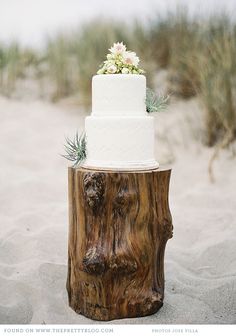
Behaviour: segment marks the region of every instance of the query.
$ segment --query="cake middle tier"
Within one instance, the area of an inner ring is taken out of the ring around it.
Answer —
[[[85,128],[87,144],[87,158],[82,166],[91,167],[123,169],[150,169],[157,168],[158,164],[154,157],[154,122],[153,117],[149,116],[139,117],[100,117],[90,116],[85,118]]]

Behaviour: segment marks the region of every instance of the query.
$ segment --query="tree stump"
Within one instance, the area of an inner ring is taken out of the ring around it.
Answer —
[[[149,315],[154,313],[163,305],[164,291],[164,253],[167,240],[172,237],[173,227],[168,202],[168,193],[171,170],[160,169],[148,171],[122,172],[94,170],[79,168],[69,168],[69,239],[67,288],[70,307],[78,313],[95,320],[108,320]]]

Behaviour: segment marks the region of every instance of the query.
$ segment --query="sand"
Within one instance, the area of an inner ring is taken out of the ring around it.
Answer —
[[[0,324],[88,324],[96,322],[77,314],[68,307],[66,288],[67,260],[68,211],[67,200],[67,161],[58,155],[63,152],[64,135],[72,136],[77,129],[83,129],[84,115],[70,100],[55,104],[32,99],[22,100],[10,100],[0,96],[0,290]],[[165,269],[166,285],[164,306],[154,315],[142,318],[118,320],[106,323],[137,324],[215,324],[236,323],[236,165],[236,160],[231,151],[222,151],[214,166],[216,182],[212,184],[209,180],[207,169],[212,150],[201,145],[201,133],[202,111],[197,100],[195,99],[184,103],[180,101],[172,102],[168,112],[156,115],[157,143],[157,159],[162,163],[167,163],[173,167],[170,189],[170,206],[173,218],[174,236],[167,244],[165,260]]]

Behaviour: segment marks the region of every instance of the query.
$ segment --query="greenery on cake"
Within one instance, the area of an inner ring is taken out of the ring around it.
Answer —
[[[64,146],[66,151],[66,155],[61,155],[68,160],[74,162],[73,167],[75,167],[81,164],[85,159],[87,154],[86,147],[86,134],[84,133],[82,133],[79,137],[78,132],[76,132],[76,134],[73,140],[66,138],[66,143]]]
[[[123,42],[118,42],[113,44],[113,46],[109,49],[110,53],[106,56],[107,58],[102,64],[100,68],[97,72],[97,74],[143,74],[144,70],[140,68],[139,67],[139,58],[136,54],[135,52],[129,51],[126,49],[126,45],[123,44]]]
[[[168,104],[169,98],[169,96],[167,95],[157,95],[154,91],[149,88],[147,88],[146,91],[146,110],[148,113],[159,112],[165,110]]]

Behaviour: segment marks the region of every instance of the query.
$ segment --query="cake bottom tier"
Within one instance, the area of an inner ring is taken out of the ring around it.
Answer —
[[[88,116],[85,121],[85,128],[87,143],[87,157],[82,166],[97,169],[101,168],[104,169],[131,170],[144,170],[158,168],[158,164],[154,157],[154,121],[152,116],[135,117],[102,117]]]

